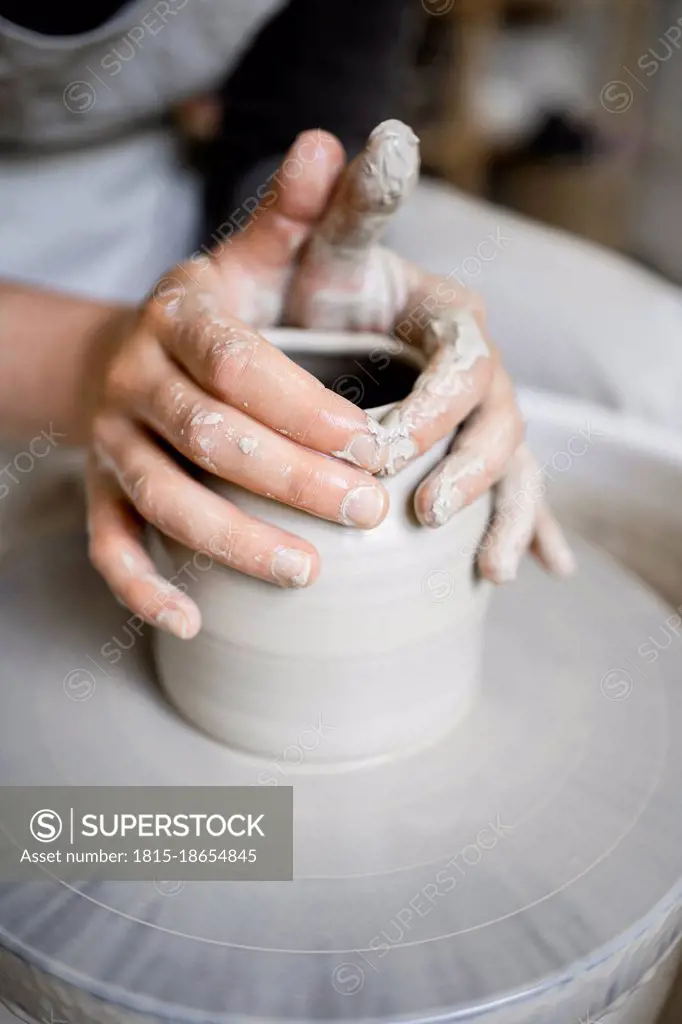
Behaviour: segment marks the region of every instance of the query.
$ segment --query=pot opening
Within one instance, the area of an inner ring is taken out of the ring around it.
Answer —
[[[419,373],[416,367],[402,358],[379,349],[366,353],[322,353],[288,350],[286,354],[296,363],[318,378],[325,386],[363,409],[376,408],[402,400],[410,393]]]

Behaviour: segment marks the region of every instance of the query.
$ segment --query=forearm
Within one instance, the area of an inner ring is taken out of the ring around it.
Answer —
[[[86,440],[89,410],[93,400],[100,368],[119,339],[121,330],[134,317],[134,310],[123,306],[106,305],[7,282],[0,282],[0,438],[21,440],[51,429],[65,435],[61,443],[75,446]]]

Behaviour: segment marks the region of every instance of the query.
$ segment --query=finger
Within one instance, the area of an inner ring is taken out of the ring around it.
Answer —
[[[286,323],[310,328],[389,331],[399,310],[404,307],[408,292],[406,262],[395,254],[377,244],[389,221],[408,196],[417,180],[419,171],[419,144],[414,132],[399,121],[386,121],[373,131],[364,150],[343,171],[328,207],[315,230],[303,254],[299,269],[290,285],[284,314]]]
[[[187,475],[140,430],[128,421],[110,418],[98,421],[95,446],[100,468],[113,475],[142,518],[167,535],[193,550],[209,552],[216,560],[241,572],[284,587],[302,587],[313,583],[319,572],[319,557],[314,547],[304,540],[249,516]]]
[[[538,466],[526,447],[522,444],[509,462],[508,470],[496,489],[492,522],[482,543],[478,563],[479,570],[484,577],[498,584],[515,580],[520,562],[529,548],[535,532],[539,501],[537,486]]]
[[[301,509],[325,519],[366,529],[378,526],[388,510],[388,496],[384,488],[366,473],[334,458],[329,458],[301,446],[259,423],[240,411],[211,399],[178,370],[177,366],[165,359],[165,365],[158,370],[159,380],[132,404],[132,410],[186,457],[209,471],[246,489]]]
[[[391,475],[398,471],[408,462],[431,447],[439,439],[451,433],[481,402],[489,388],[494,373],[502,373],[495,353],[488,344],[472,312],[448,309],[429,322],[424,332],[423,346],[429,357],[426,367],[415,383],[410,394],[384,417],[381,424],[387,435],[387,455],[383,474]]]
[[[195,603],[180,590],[158,574],[142,543],[142,526],[115,480],[90,466],[87,474],[89,553],[92,564],[103,577],[116,597],[142,620],[184,639],[190,638],[198,634],[201,624],[201,616]]]
[[[417,516],[424,525],[439,527],[449,521],[456,512],[470,504],[501,478],[511,455],[519,445],[523,435],[523,423],[509,379],[504,371],[500,370],[486,400],[469,419],[455,438],[450,454],[420,485],[415,496],[415,508]]]
[[[386,457],[378,425],[368,414],[323,384],[255,331],[230,314],[220,311],[211,295],[190,293],[182,299],[177,317],[169,323],[161,321],[164,314],[154,307],[150,329],[157,328],[165,348],[202,389],[265,425],[316,451],[335,455],[371,472],[379,469]],[[137,372],[128,374],[129,387],[139,387]]]
[[[383,122],[372,131],[364,149],[342,172],[328,208],[314,232],[311,245],[322,250],[330,247],[338,252],[340,258],[347,262],[351,252],[358,254],[365,253],[379,241],[392,217],[410,194],[418,179],[420,164],[419,140],[410,128],[398,120],[392,119]]]
[[[304,131],[292,144],[280,168],[258,189],[260,204],[252,212],[252,218],[243,232],[235,237],[233,243],[218,260],[219,266],[225,261],[237,260],[260,275],[261,268],[266,267],[281,270],[289,268],[298,250],[323,212],[342,167],[345,157],[341,143],[331,134],[320,130]]]
[[[569,578],[576,572],[576,563],[574,555],[559,524],[545,500],[539,500],[536,512],[535,533],[530,550],[547,571],[561,578]]]

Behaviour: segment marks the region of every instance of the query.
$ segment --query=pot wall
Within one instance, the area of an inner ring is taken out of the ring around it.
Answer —
[[[214,563],[210,570],[196,573],[190,592],[201,610],[204,626],[198,638],[182,641],[160,631],[155,637],[156,659],[161,680],[171,700],[187,718],[227,744],[272,759],[305,750],[305,764],[362,761],[405,753],[442,735],[466,712],[477,687],[483,620],[490,588],[474,573],[474,551],[482,538],[491,512],[488,494],[437,531],[424,528],[413,518],[412,497],[416,486],[446,452],[449,442],[445,440],[396,476],[385,481],[392,502],[386,520],[373,531],[361,531],[317,519],[211,477],[205,483],[247,512],[305,537],[317,546],[322,558],[322,576],[309,588],[285,591]],[[154,544],[160,570],[172,576],[192,560],[192,552],[158,535]],[[319,338],[285,332],[292,348],[319,351]],[[367,341],[354,341],[367,350]]]

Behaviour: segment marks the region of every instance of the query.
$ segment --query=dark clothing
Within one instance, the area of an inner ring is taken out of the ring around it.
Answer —
[[[93,30],[103,25],[127,5],[119,0],[90,0],[86,3],[70,5],[59,0],[55,3],[51,3],[47,0],[0,0],[0,14],[9,21],[16,25],[44,35],[59,36],[79,35]]]
[[[207,223],[216,225],[240,203],[239,185],[251,168],[270,160],[272,171],[297,135],[304,129],[320,127],[337,135],[350,155],[354,155],[362,146],[371,129],[387,117],[400,116],[418,23],[419,4],[406,0],[293,0],[260,31],[224,87],[225,104],[222,130],[216,143],[206,190]]]
[[[261,174],[258,184],[265,180],[298,133],[307,128],[321,127],[337,135],[351,156],[359,150],[371,129],[383,119],[400,115],[421,9],[418,0],[291,0],[259,32],[222,88],[224,104],[220,136],[210,144],[202,164],[205,170],[205,223],[207,236],[232,213],[244,197],[245,180],[251,172]],[[43,0],[0,0],[0,14],[15,24],[46,35],[62,36],[83,34],[107,22],[126,6],[118,0],[92,0],[87,4],[48,4]]]

